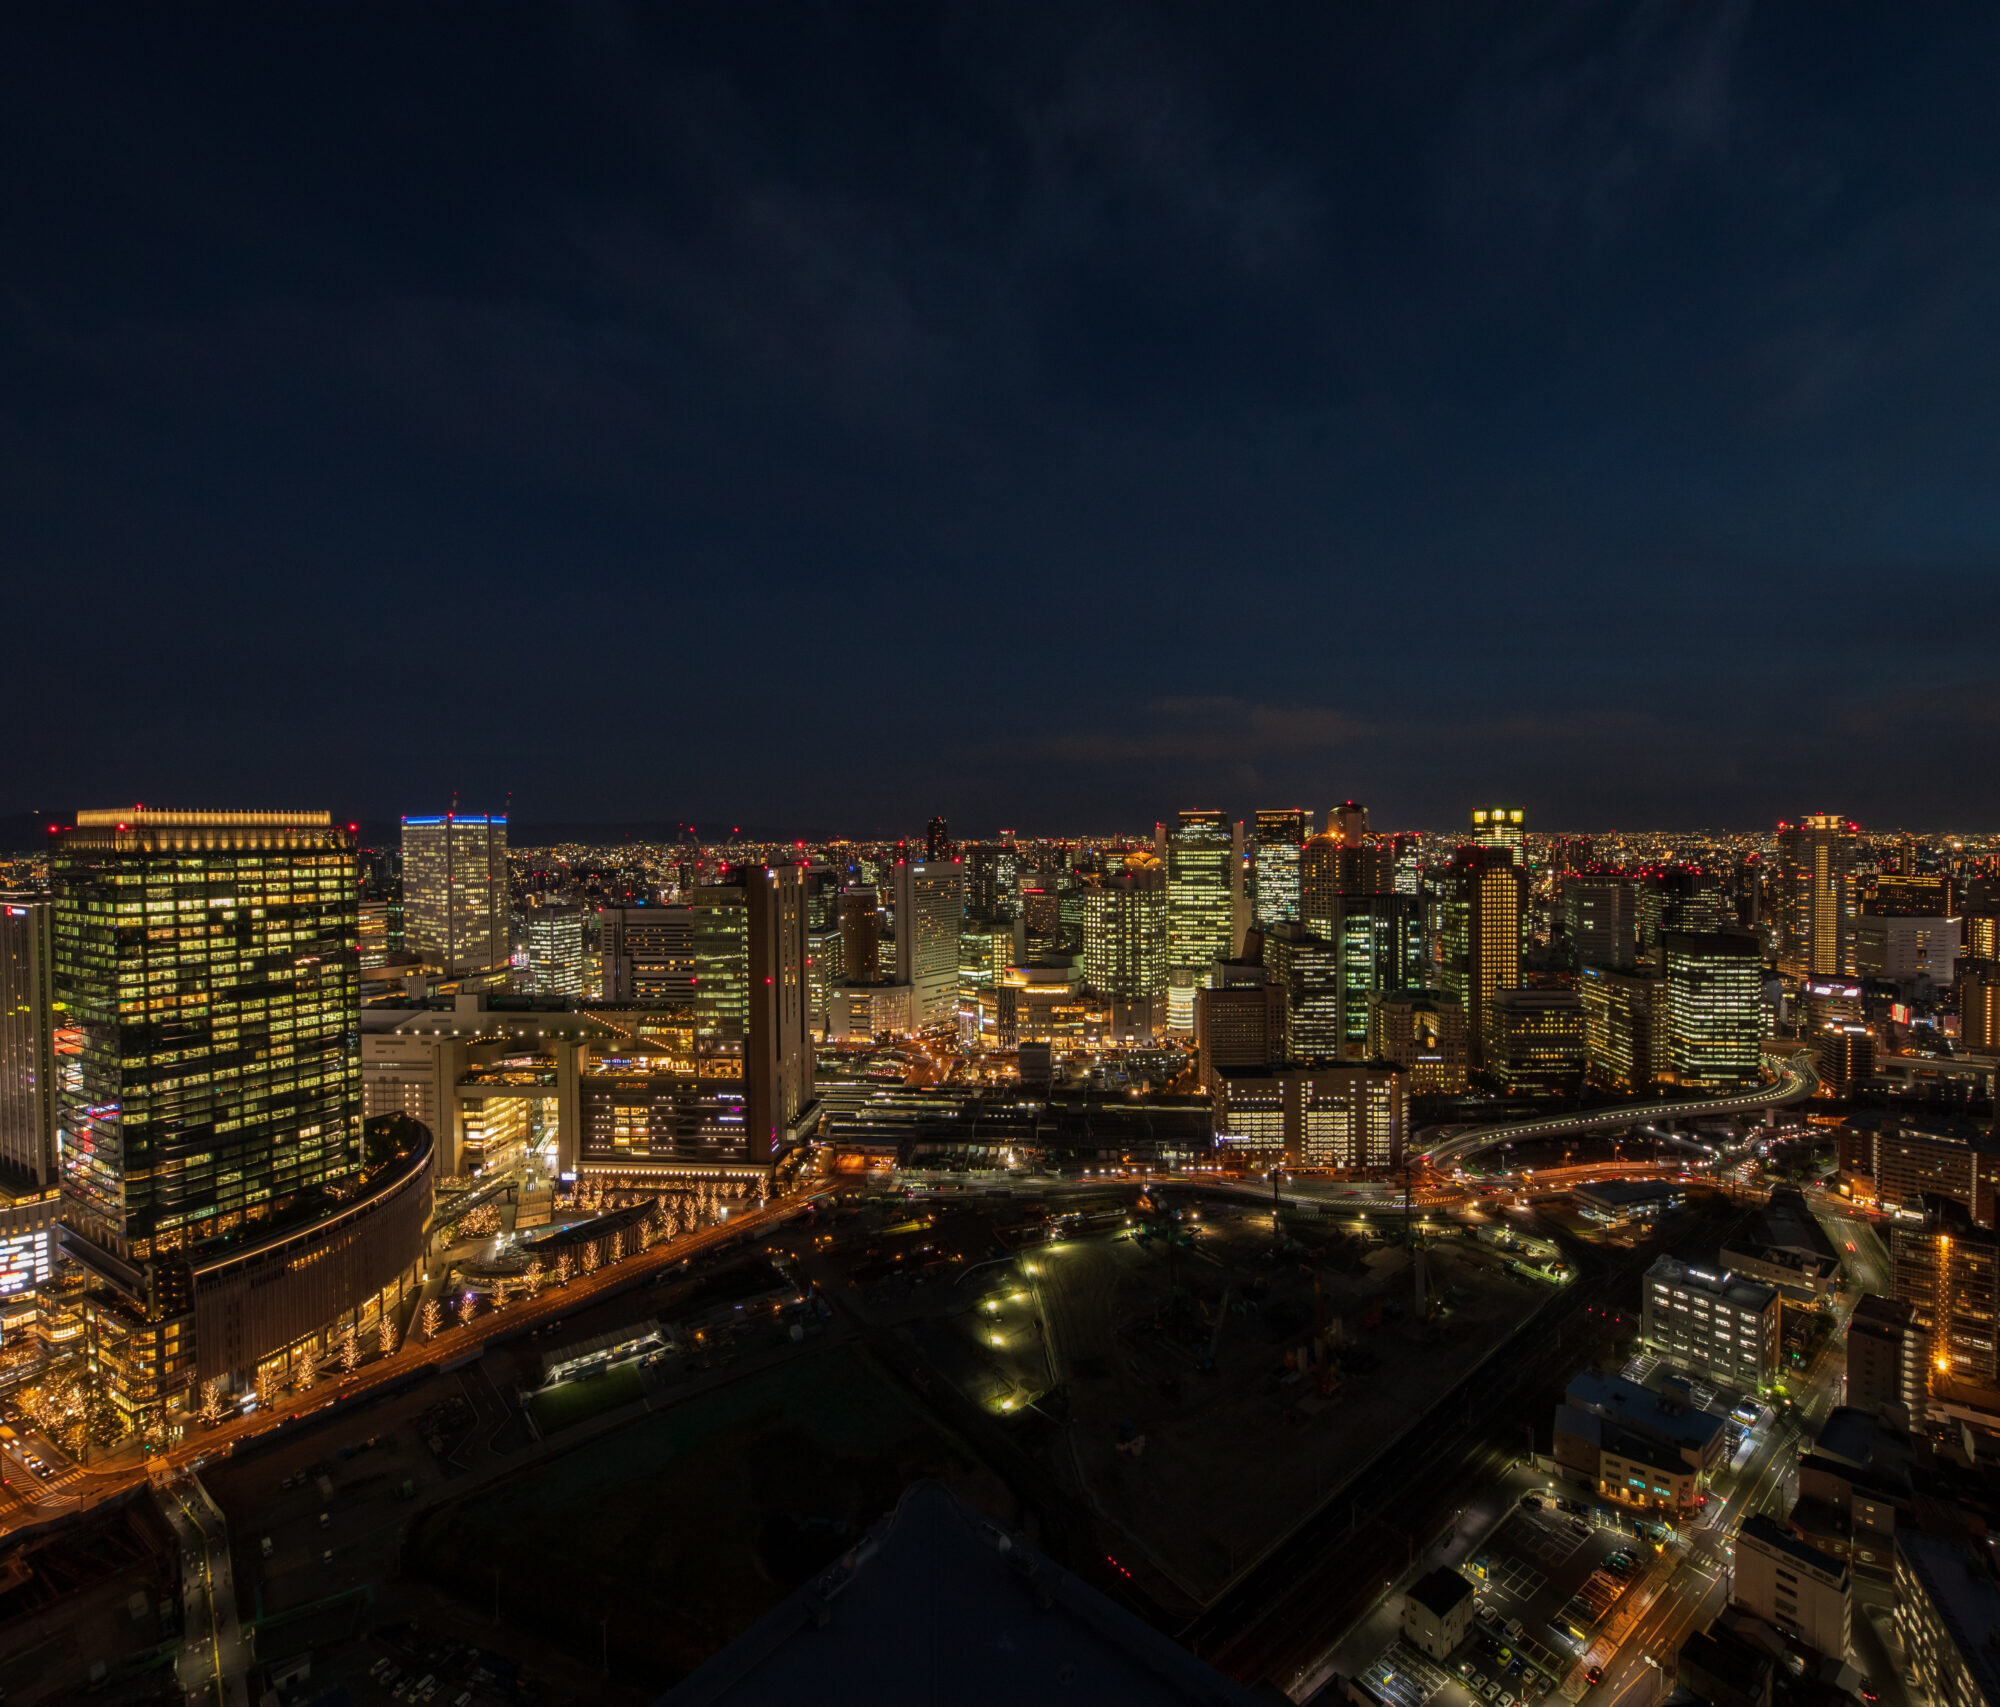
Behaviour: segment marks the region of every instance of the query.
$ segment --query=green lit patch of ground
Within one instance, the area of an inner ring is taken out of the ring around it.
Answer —
[[[529,1400],[537,1427],[544,1437],[645,1396],[646,1388],[636,1363],[626,1363],[600,1374],[538,1391]]]
[[[717,1650],[855,1540],[918,1477],[942,1478],[1000,1517],[1011,1516],[1000,1484],[854,1348],[839,1345],[810,1353],[644,1418],[426,1515],[408,1539],[409,1569],[490,1607],[498,1564],[503,1618],[539,1628],[580,1655],[596,1658],[605,1615],[614,1667],[663,1688]]]

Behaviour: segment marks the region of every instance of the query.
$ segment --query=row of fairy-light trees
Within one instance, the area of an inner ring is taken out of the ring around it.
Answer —
[[[713,1223],[738,1201],[706,1181],[688,1192],[651,1195],[648,1215],[583,1244],[578,1250],[559,1252],[551,1265],[533,1254],[520,1274],[494,1277],[486,1313],[502,1310],[520,1298],[535,1299],[547,1285],[564,1286],[572,1279]],[[600,1213],[647,1203],[649,1198],[635,1193],[607,1193],[601,1188],[564,1199],[558,1206]],[[332,1348],[342,1374],[352,1374],[365,1359],[364,1336],[357,1323],[347,1323]],[[220,1379],[210,1379],[203,1384],[199,1412],[200,1420],[211,1427],[225,1419],[230,1409]],[[258,1371],[257,1407],[270,1408],[287,1388],[286,1371],[275,1363]],[[414,1329],[425,1343],[445,1329],[444,1307],[438,1298],[423,1302]],[[385,1310],[375,1325],[378,1357],[393,1357],[401,1343],[395,1317]],[[319,1358],[308,1355],[290,1370],[289,1391],[310,1392],[320,1379]],[[458,1326],[470,1325],[481,1312],[479,1296],[468,1288],[452,1310]],[[498,1231],[497,1209],[489,1226],[469,1226],[476,1209],[445,1232],[448,1239]]]

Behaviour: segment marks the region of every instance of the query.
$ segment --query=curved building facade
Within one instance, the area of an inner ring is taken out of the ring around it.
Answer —
[[[359,1313],[419,1266],[433,1198],[433,1143],[428,1134],[418,1149],[396,1160],[364,1193],[330,1214],[191,1266],[196,1380],[220,1377],[234,1385],[252,1381],[259,1364]]]

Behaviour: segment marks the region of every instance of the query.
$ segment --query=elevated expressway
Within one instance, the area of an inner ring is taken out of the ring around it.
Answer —
[[[1556,1139],[1692,1119],[1741,1114],[1802,1101],[1812,1096],[1820,1084],[1809,1053],[1802,1049],[1786,1050],[1766,1049],[1778,1076],[1752,1091],[1727,1096],[1660,1101],[1469,1127],[1453,1131],[1428,1151],[1430,1167],[1443,1174],[1471,1157],[1506,1144],[1533,1140]]]

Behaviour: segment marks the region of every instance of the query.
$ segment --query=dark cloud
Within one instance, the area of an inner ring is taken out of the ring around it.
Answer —
[[[1232,806],[1367,793],[1386,822],[1456,823],[1470,798],[1509,793],[1547,822],[1761,822],[1816,802],[1879,818],[1970,823],[2000,808],[1985,626],[2000,550],[2000,357],[1989,334],[2000,286],[1993,19],[1751,9],[1724,7],[890,7],[202,13],[23,11],[0,53],[0,545],[19,631],[12,688],[30,713],[0,799],[323,797],[365,815],[511,791],[525,813],[903,826],[942,806],[969,823],[1142,823],[1193,794]]]

